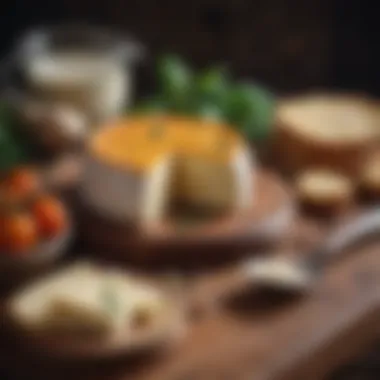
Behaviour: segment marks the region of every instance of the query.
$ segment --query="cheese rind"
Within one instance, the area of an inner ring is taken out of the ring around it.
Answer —
[[[129,172],[125,172],[119,169],[105,164],[89,156],[86,162],[86,168],[83,175],[82,182],[80,190],[83,201],[93,209],[103,216],[120,221],[136,221],[155,220],[161,217],[164,213],[165,207],[168,201],[170,177],[171,159],[165,158],[148,171],[139,173],[134,171]]]

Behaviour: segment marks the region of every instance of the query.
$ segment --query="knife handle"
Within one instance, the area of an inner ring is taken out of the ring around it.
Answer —
[[[333,230],[321,246],[311,253],[308,259],[314,262],[314,264],[322,264],[333,259],[345,250],[365,239],[369,238],[378,233],[380,237],[380,207],[376,207],[376,208],[365,212],[351,221],[344,223]]]

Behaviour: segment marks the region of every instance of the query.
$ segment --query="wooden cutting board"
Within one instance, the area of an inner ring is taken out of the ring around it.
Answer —
[[[179,219],[174,217],[153,224],[139,230],[135,226],[111,221],[98,214],[85,205],[85,200],[76,199],[76,206],[79,235],[94,252],[98,252],[100,256],[134,264],[153,267],[164,266],[203,266],[206,262],[211,265],[219,264],[224,261],[236,260],[240,256],[245,254],[254,248],[276,244],[287,235],[295,213],[294,195],[290,186],[277,174],[272,171],[263,169],[251,176],[254,183],[253,203],[247,212],[216,217],[209,219],[196,219],[192,221],[183,217]]]
[[[27,347],[21,342],[16,342],[4,334],[0,341],[0,369],[18,379],[29,379],[31,373],[37,379],[61,380],[68,378],[86,380],[277,380],[322,380],[328,372],[371,344],[380,334],[380,240],[351,252],[327,271],[313,294],[306,298],[279,303],[248,303],[251,307],[244,310],[230,306],[214,308],[213,291],[229,280],[229,271],[198,275],[189,291],[196,300],[199,296],[204,309],[193,322],[189,336],[176,349],[154,357],[133,359],[122,358],[107,362],[85,363],[57,362],[37,355],[33,347]],[[323,236],[325,227],[301,218],[295,226],[295,234],[286,247],[311,245]]]

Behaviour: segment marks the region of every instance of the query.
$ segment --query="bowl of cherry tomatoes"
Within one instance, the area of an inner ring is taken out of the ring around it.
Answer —
[[[23,271],[38,268],[54,262],[64,254],[68,247],[71,240],[71,225],[67,209],[60,199],[43,188],[41,178],[37,171],[27,168],[19,168],[3,176],[0,181],[0,270],[4,272]]]

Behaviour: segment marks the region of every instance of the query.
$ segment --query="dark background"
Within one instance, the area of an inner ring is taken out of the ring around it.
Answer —
[[[116,25],[143,41],[154,54],[167,51],[180,53],[199,66],[221,61],[228,62],[236,74],[241,77],[254,77],[280,91],[294,91],[313,88],[334,88],[366,91],[378,95],[380,91],[378,32],[380,27],[376,10],[376,1],[358,0],[206,0],[114,0],[100,1],[78,0],[52,1],[15,0],[0,2],[0,25],[1,31],[0,52],[3,56],[10,49],[15,38],[23,31],[36,25],[70,21],[85,21],[103,25]]]

